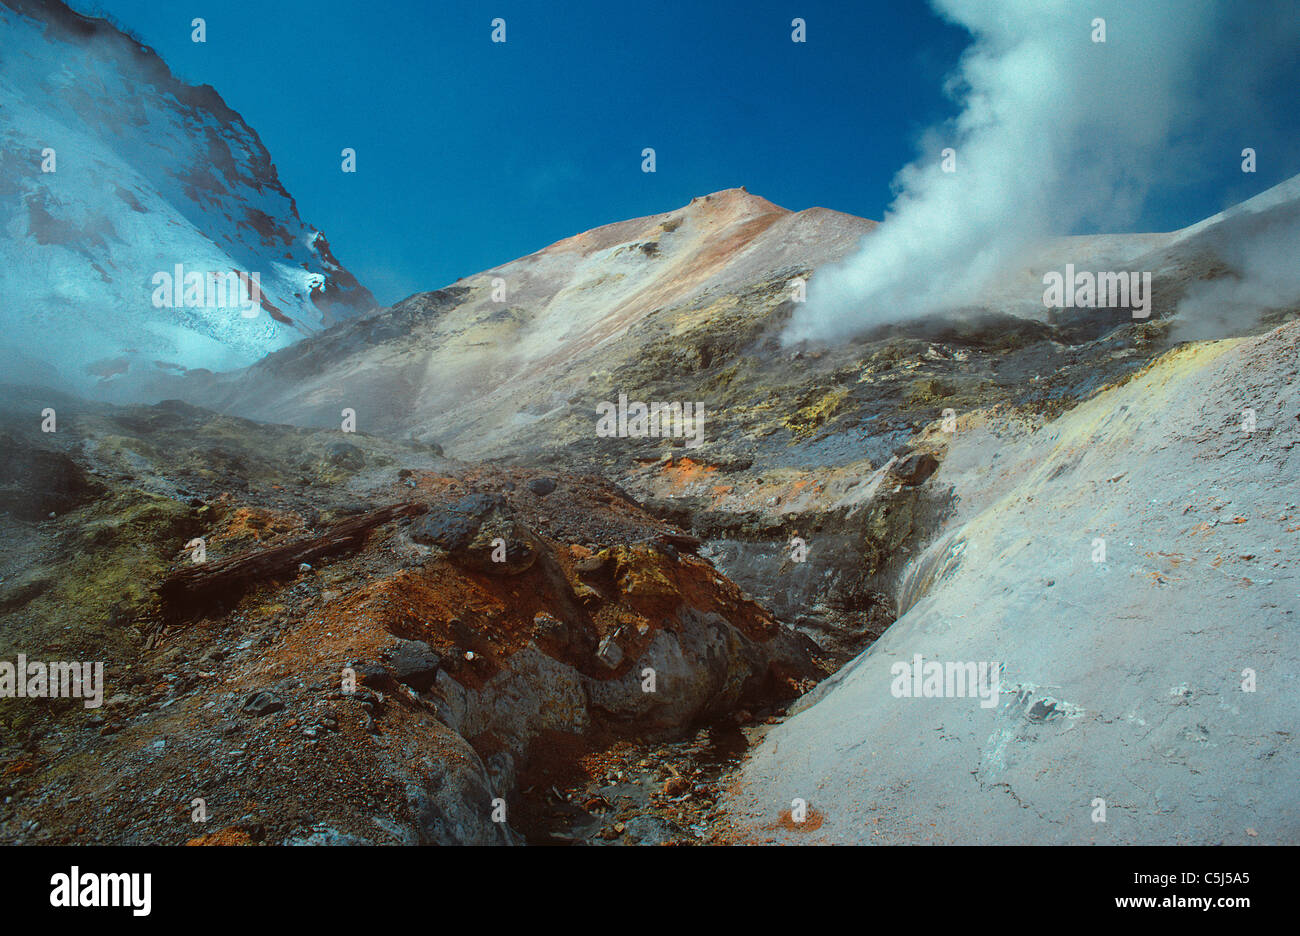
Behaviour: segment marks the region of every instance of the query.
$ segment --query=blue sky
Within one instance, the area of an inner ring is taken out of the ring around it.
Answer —
[[[810,0],[732,3],[490,2],[279,0],[212,0],[184,6],[150,0],[72,0],[84,12],[105,11],[156,49],[183,80],[213,85],[261,136],[304,219],[325,231],[338,257],[386,304],[510,260],[602,223],[674,209],[697,195],[740,185],[794,211],[816,205],[879,219],[890,202],[893,174],[914,158],[921,131],[957,113],[942,87],[970,38],[915,1],[823,3]],[[1232,164],[1182,189],[1157,193],[1138,228],[1163,231],[1192,222],[1297,172],[1293,145],[1289,172],[1276,160],[1245,180]],[[341,148],[357,149],[358,173],[340,172]],[[657,173],[641,172],[641,150],[649,145],[657,150]],[[190,18],[206,18],[207,44],[192,43]],[[807,44],[790,41],[792,17],[807,20]],[[490,42],[492,19],[507,20],[507,43]]]

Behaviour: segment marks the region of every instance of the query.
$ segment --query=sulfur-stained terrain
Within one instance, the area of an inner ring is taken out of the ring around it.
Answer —
[[[1295,610],[1296,307],[1260,308],[1207,341],[1187,342],[1177,302],[1188,290],[1238,275],[1226,246],[1295,216],[1294,182],[1180,233],[1046,243],[1040,265],[1078,256],[1154,267],[1158,289],[1149,319],[1122,309],[1031,315],[1022,291],[950,317],[889,326],[831,348],[782,341],[802,281],[847,255],[872,223],[818,208],[793,214],[739,188],[700,197],[678,210],[589,231],[499,268],[335,326],[238,371],[155,381],[155,405],[94,403],[33,387],[7,387],[0,425],[0,656],[104,661],[104,704],[0,699],[0,835],[9,842],[193,842],[206,844],[1295,841]],[[892,693],[892,666],[916,657],[999,662],[1004,690],[989,708],[961,698],[934,705]],[[620,398],[704,404],[698,437],[614,437],[595,431],[600,405]],[[1113,821],[1099,830],[1088,816],[1095,798],[1109,803]]]
[[[450,461],[426,446],[251,423],[176,403],[128,409],[57,399],[58,431],[43,434],[25,416],[38,399],[14,392],[5,408],[6,503],[25,507],[5,516],[2,656],[105,661],[103,705],[89,710],[80,699],[3,701],[3,834],[7,841],[127,843],[349,841],[480,844],[513,841],[521,835],[490,816],[494,799],[535,818],[530,834],[550,837],[542,790],[521,780],[550,770],[557,751],[598,752],[628,737],[652,742],[743,707],[762,710],[791,700],[824,676],[816,646],[785,628],[695,553],[699,542],[648,514],[617,487],[597,477],[474,467]],[[186,577],[285,548],[321,550],[308,562],[186,586]],[[383,521],[327,550],[332,533],[378,513]],[[658,836],[697,837],[681,829]]]
[[[313,124],[285,175],[342,183],[326,216],[373,221],[369,271],[426,288],[383,308],[300,212],[257,132],[208,85],[189,85],[127,27],[54,0],[0,1],[0,844],[205,845],[1300,844],[1300,539],[1300,175],[1179,230],[1034,237],[1047,229],[1113,229],[1123,202],[1235,191],[1283,173],[1287,150],[1250,137],[1194,167],[1223,140],[1184,138],[1158,120],[1068,120],[1083,102],[1154,115],[1162,100],[1158,67],[1141,108],[1124,107],[1128,72],[1095,68],[1171,11],[1112,16],[1112,47],[1066,24],[1037,41],[1033,17],[937,11],[973,39],[950,83],[963,172],[942,171],[945,211],[915,215],[922,161],[907,168],[885,224],[821,206],[792,211],[740,186],[659,201],[651,213],[559,237],[552,225],[681,188],[670,166],[723,165],[698,154],[568,200],[579,162],[522,167],[517,138],[493,149],[534,194],[523,200],[464,182],[447,216],[437,187],[457,184],[453,161],[428,160],[419,139],[474,146],[489,138],[454,118],[453,133],[376,145],[346,111],[379,104],[400,131],[400,96],[426,87],[356,59],[375,82],[318,108],[298,100],[317,62],[266,95]],[[278,34],[213,18],[211,47],[184,13],[146,26],[196,74]],[[1033,103],[1020,84],[1045,49],[1060,80],[1083,48],[1091,64],[1076,84],[1032,83],[1050,123],[999,147],[980,135]],[[451,238],[494,255],[516,237],[539,237],[524,256],[451,282],[434,279]],[[726,84],[726,119],[694,126],[771,132]],[[1227,5],[1206,4],[1174,32],[1194,37],[1198,18],[1241,43]],[[588,118],[591,69],[574,56],[574,118]],[[384,60],[474,73],[441,53]],[[982,90],[1008,52],[1019,66],[996,94]],[[333,8],[312,19],[315,37],[348,22]],[[1141,153],[1163,139],[1164,179]],[[1033,167],[980,158],[1023,151]],[[1121,124],[1140,146],[1107,146]],[[1087,168],[1061,162],[1082,140]],[[1072,298],[1049,298],[1052,273]]]
[[[1297,715],[1300,511],[1296,462],[1300,431],[1300,323],[1292,322],[1257,337],[1182,345],[1041,428],[989,410],[962,416],[931,482],[951,491],[958,506],[934,540],[909,566],[898,588],[898,619],[874,645],[791,709],[793,716],[763,739],[724,798],[730,816],[753,836],[789,842],[908,844],[1292,844],[1299,841]],[[899,697],[895,666],[922,659],[999,662],[1000,690],[993,699]],[[820,816],[818,824],[771,830],[777,804],[798,797]]]

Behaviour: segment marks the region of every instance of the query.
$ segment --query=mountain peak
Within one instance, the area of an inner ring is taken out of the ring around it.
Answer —
[[[788,209],[783,208],[762,197],[749,192],[745,186],[738,186],[695,197],[680,210],[700,210],[716,212],[739,209],[755,213],[774,212],[789,213]]]

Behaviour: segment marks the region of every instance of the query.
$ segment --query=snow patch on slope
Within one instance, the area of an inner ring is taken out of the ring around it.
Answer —
[[[48,383],[87,393],[153,371],[236,368],[373,305],[373,298],[333,259],[321,234],[303,223],[256,134],[208,88],[192,88],[177,81],[155,55],[101,21],[80,17],[59,3],[5,2],[0,12],[0,214],[0,361],[11,379]],[[155,308],[153,276],[172,272],[177,264],[197,273],[257,272],[265,303],[252,319],[229,307]],[[45,150],[54,150],[54,172],[45,172]]]

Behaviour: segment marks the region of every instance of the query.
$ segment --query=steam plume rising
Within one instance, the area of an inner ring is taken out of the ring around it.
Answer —
[[[931,130],[922,141],[920,158],[895,176],[896,197],[882,225],[865,239],[859,252],[839,266],[820,271],[810,280],[808,302],[796,308],[783,340],[830,342],[885,324],[977,305],[986,287],[1045,235],[1129,230],[1153,183],[1202,171],[1207,158],[1193,129],[1250,124],[1252,90],[1295,49],[1300,6],[1270,1],[1248,4],[1179,0],[1074,3],[1057,0],[931,0],[939,14],[970,31],[974,39],[947,88],[962,110],[951,126]],[[946,146],[956,150],[956,172],[942,172],[940,154]],[[1093,42],[1096,18],[1105,19],[1105,42]],[[1225,165],[1236,153],[1220,151],[1211,158]],[[1252,145],[1259,132],[1237,145]]]

